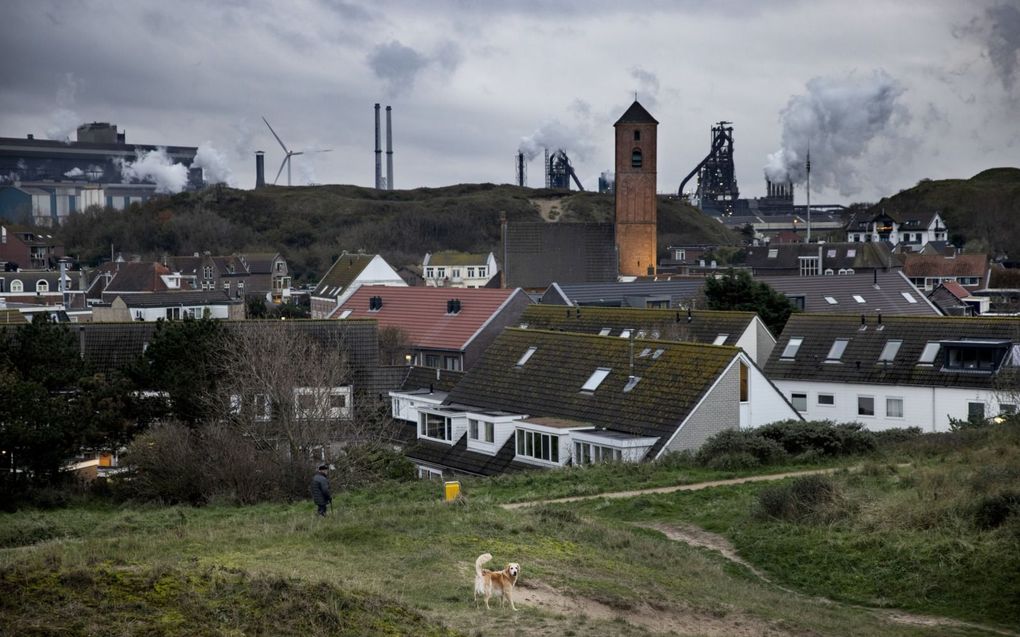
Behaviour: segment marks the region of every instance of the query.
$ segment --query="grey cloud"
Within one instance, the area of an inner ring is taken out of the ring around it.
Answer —
[[[639,67],[633,67],[630,72],[631,77],[638,81],[638,98],[646,108],[653,109],[657,106],[660,83],[656,74]]]
[[[369,56],[368,62],[376,76],[383,80],[390,95],[398,95],[410,91],[418,75],[428,64],[428,59],[414,49],[395,40],[385,44],[378,45]]]
[[[985,53],[1006,91],[1011,92],[1015,84],[1020,66],[1020,8],[1015,4],[998,4],[986,8],[981,16],[974,17],[968,24],[952,28],[953,37],[974,39],[982,43]]]

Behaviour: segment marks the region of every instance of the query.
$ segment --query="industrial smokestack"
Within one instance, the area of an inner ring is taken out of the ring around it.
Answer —
[[[517,176],[518,186],[523,187],[526,185],[525,160],[525,156],[523,151],[519,150],[516,157],[517,163]]]
[[[375,114],[375,189],[381,189],[382,185],[382,166],[381,162],[382,158],[381,143],[380,116],[380,103],[374,104]]]
[[[388,190],[393,190],[393,157],[392,140],[391,117],[391,106],[386,106],[386,130],[387,152],[386,150],[387,175],[386,186]]]
[[[256,181],[255,188],[262,188],[265,186],[264,171],[264,151],[256,151],[255,155],[256,157]]]

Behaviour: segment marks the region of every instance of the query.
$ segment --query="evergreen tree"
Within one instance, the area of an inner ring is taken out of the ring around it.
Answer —
[[[735,310],[756,312],[773,334],[779,336],[790,315],[795,309],[786,296],[762,282],[754,281],[748,271],[731,269],[718,278],[709,278],[706,282],[704,292],[709,310]]]

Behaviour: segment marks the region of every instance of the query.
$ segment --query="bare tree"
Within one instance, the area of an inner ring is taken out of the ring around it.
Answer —
[[[352,375],[348,351],[342,336],[320,340],[294,323],[253,321],[236,327],[227,339],[220,363],[221,373],[216,392],[208,398],[218,407],[223,421],[264,448],[277,449],[285,460],[301,460],[315,456],[326,458],[331,443],[357,440],[361,434],[354,418]]]
[[[407,363],[405,356],[412,354],[412,348],[409,337],[405,330],[397,326],[387,326],[379,328],[378,337],[381,365],[403,365]]]

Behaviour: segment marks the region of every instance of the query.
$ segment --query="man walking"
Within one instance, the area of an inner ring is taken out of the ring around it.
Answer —
[[[318,466],[318,471],[313,478],[310,489],[312,498],[317,507],[317,514],[320,516],[325,516],[328,507],[332,500],[327,475],[329,467],[325,463]]]

